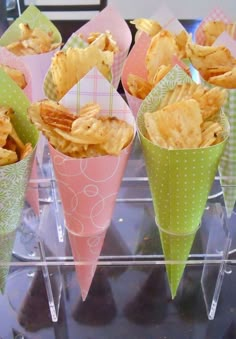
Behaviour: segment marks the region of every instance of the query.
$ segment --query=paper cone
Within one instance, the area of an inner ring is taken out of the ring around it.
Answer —
[[[155,145],[145,138],[146,133],[143,118],[143,113],[147,111],[152,112],[157,109],[161,99],[168,89],[172,88],[179,84],[192,81],[177,65],[153,90],[144,101],[138,113],[137,121],[141,144],[146,165],[156,218],[156,222],[160,230],[163,251],[166,260],[179,261],[183,261],[183,264],[166,265],[172,297],[174,298],[182,276],[183,270],[191,248],[195,233],[199,227],[206,203],[217,169],[218,164],[227,139],[217,145],[205,148],[193,149],[171,150],[165,149]],[[223,113],[219,113],[219,119],[227,130],[227,121]],[[228,132],[226,129],[226,137]]]
[[[22,13],[22,15],[14,21],[0,38],[0,45],[5,46],[19,39],[20,35],[19,23],[28,23],[32,29],[37,27],[47,31],[53,32],[54,41],[60,43],[61,43],[61,36],[55,25],[42,13],[35,6],[31,5]],[[33,55],[18,56],[18,58],[23,60],[27,64],[30,71],[34,80],[32,84],[33,88],[33,101],[40,100],[44,98],[43,85],[44,78],[50,65],[52,57],[57,49],[50,52],[41,54]]]
[[[77,272],[77,278],[80,284],[81,294],[83,301],[85,300],[89,291],[95,272],[97,264],[98,259],[102,248],[106,233],[106,230],[94,235],[90,236],[81,236],[73,232],[72,233],[68,227],[68,233],[72,252],[74,260],[78,262],[78,264],[75,264],[76,274]],[[85,263],[88,262],[88,264]]]
[[[3,232],[3,234],[0,233],[0,261],[4,263],[3,266],[0,266],[0,291],[2,294],[4,293],[5,283],[6,278],[8,274],[9,268],[9,262],[11,261],[12,251],[12,250],[14,243],[16,233],[17,232],[13,231],[8,233]]]
[[[129,27],[124,19],[120,14],[113,6],[109,5],[104,9],[100,12],[87,23],[80,28],[75,34],[82,34],[86,39],[90,32],[101,32],[110,31],[114,39],[117,43],[120,51],[116,55],[115,53],[114,62],[112,68],[112,83],[115,88],[117,88],[120,80],[124,62],[127,56],[132,40],[132,36]]]
[[[135,97],[129,94],[127,83],[128,75],[131,74],[137,75],[147,80],[147,71],[145,63],[145,59],[147,51],[151,42],[151,38],[146,33],[142,33],[138,38],[135,43],[130,52],[124,64],[124,67],[122,73],[121,80],[125,93],[128,103],[134,115],[137,116],[138,111],[141,105],[143,100]],[[177,34],[181,32],[184,28],[181,24],[175,17],[171,11],[164,5],[162,5],[151,18],[152,19],[157,21],[164,29],[168,30],[172,33]],[[173,64],[176,64],[177,58],[173,59]]]
[[[82,243],[84,237],[88,239],[104,232],[109,226],[111,221],[116,198],[126,166],[131,148],[131,143],[123,150],[119,156],[104,156],[80,159],[67,156],[56,150],[49,144],[49,148],[56,178],[64,212],[66,226],[70,233],[76,234],[76,241]],[[108,81],[94,68],[75,86],[69,91],[61,101],[61,103],[72,111],[77,112],[81,106],[89,102],[95,102],[99,104],[101,108],[101,114],[115,116],[126,121],[132,125],[135,133],[135,123],[133,115],[125,101]],[[83,279],[87,282],[87,286],[84,291],[88,291],[91,281],[91,274],[87,266],[87,270],[82,268],[90,275],[88,277],[84,276]],[[87,293],[83,292],[83,296]]]
[[[230,129],[230,134],[222,156],[220,161],[219,166],[220,179],[223,192],[227,215],[230,218],[234,208],[236,200],[236,179],[235,175],[236,171],[236,122],[235,118],[236,102],[236,89],[228,89],[228,95],[227,100],[223,107],[223,110],[227,117],[229,121]],[[205,41],[205,37],[203,29],[204,24],[209,21],[218,20],[227,23],[232,23],[232,20],[225,15],[222,10],[217,8],[212,11],[203,21],[199,27],[196,32],[196,43],[203,45]],[[226,32],[223,32],[216,40],[213,45],[218,46],[222,45],[229,49],[232,55],[236,58],[236,41],[229,36]],[[214,86],[210,84],[201,77],[201,82],[208,87]]]
[[[0,234],[2,238],[15,230],[19,223],[24,202],[25,194],[31,170],[34,157],[34,152],[33,152],[24,159],[16,163],[0,167],[0,190],[1,194],[0,209]],[[29,107],[30,103],[20,88],[16,85],[14,81],[10,79],[4,71],[0,70],[0,105],[11,107],[15,112],[12,122],[17,133],[24,143],[31,142],[34,148],[36,145],[38,138],[38,133],[37,131],[27,118],[27,108]]]

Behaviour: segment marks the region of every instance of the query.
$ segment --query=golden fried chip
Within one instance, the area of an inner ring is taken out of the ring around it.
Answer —
[[[210,121],[205,121],[207,122],[203,123],[201,127],[202,131],[202,141],[200,145],[200,147],[207,147],[213,145],[211,144],[215,144],[217,137],[222,134],[223,130],[223,128],[218,122]]]
[[[232,38],[235,38],[236,36],[236,24],[234,23],[226,23],[222,21],[216,21],[210,21],[206,22],[203,26],[203,30],[205,37],[204,45],[208,45],[211,46],[215,41],[223,32],[227,32]]]
[[[79,112],[79,116],[82,117],[95,117],[100,112],[101,108],[99,104],[95,103],[88,103],[86,104],[80,108]]]
[[[21,56],[19,55],[24,55],[31,54],[29,55],[45,53],[55,49],[55,48],[59,47],[60,43],[53,42],[53,32],[47,32],[41,29],[37,28],[31,29],[27,23],[20,23],[19,25],[21,36],[19,40],[11,43],[6,46],[7,49],[16,55]]]
[[[101,120],[106,127],[108,131],[107,133],[107,137],[106,141],[100,144],[100,147],[109,155],[119,155],[122,149],[123,149],[128,146],[132,139],[134,134],[133,127],[125,121],[119,119],[115,117],[100,117]]]
[[[12,126],[10,120],[10,119],[7,115],[3,114],[5,115],[0,115],[0,147],[3,147],[5,145],[7,138],[9,134],[12,130]]]
[[[186,45],[186,49],[187,55],[193,65],[201,74],[206,81],[212,76],[222,74],[231,70],[236,64],[236,59],[232,55],[228,48],[224,46],[204,46],[192,43],[189,39]]]
[[[52,127],[56,127],[61,129],[65,131],[70,131],[73,122],[76,118],[76,115],[73,114],[62,106],[55,102],[55,103],[51,101],[50,102],[44,101],[42,101],[40,105],[40,115],[45,124],[46,124]]]
[[[169,65],[162,65],[158,67],[155,74],[153,78],[153,84],[154,86],[162,80],[165,76],[172,68],[173,67],[170,63]]]
[[[105,33],[95,32],[91,32],[88,37],[87,40],[88,43],[91,44],[95,45],[100,49],[103,51],[109,51],[115,53],[119,52],[119,48],[117,43],[114,39],[110,31],[106,30]]]
[[[187,100],[181,101],[167,106],[152,113],[148,112],[144,113],[144,121],[147,132],[150,139],[153,143],[165,148],[172,149],[198,148],[202,140],[201,132],[202,114],[198,102],[192,98]]]
[[[12,164],[16,162],[17,162],[18,158],[16,152],[2,148],[0,146],[0,166]]]
[[[186,45],[189,38],[189,34],[184,30],[182,30],[179,34],[175,35],[175,39],[178,49],[178,56],[180,59],[185,58],[187,57],[186,52]]]
[[[161,65],[168,65],[172,64],[173,56],[178,54],[178,47],[176,43],[175,38],[170,32],[166,30],[162,30],[152,38],[150,45],[147,51],[145,59],[145,63],[148,75],[148,81],[152,84],[157,70]]]
[[[209,83],[225,88],[230,89],[236,88],[236,66],[234,67],[233,67],[231,71],[226,72],[223,74],[216,76],[211,76],[208,80]]]
[[[135,26],[138,31],[142,31],[146,33],[150,36],[152,37],[154,36],[161,31],[162,28],[160,24],[154,20],[150,19],[142,18],[138,18],[131,21],[130,22],[130,23],[135,25]]]
[[[171,90],[167,92],[160,104],[159,109],[163,108],[167,105],[172,104],[179,101],[189,99],[191,98],[196,100],[199,104],[204,121],[205,120],[215,115],[223,105],[226,101],[227,97],[227,91],[221,88],[217,87],[211,88],[207,88],[199,84],[191,82],[192,83],[186,83],[178,85]]]
[[[9,66],[0,64],[0,69],[3,69],[9,76],[14,81],[15,81],[20,88],[23,89],[26,87],[27,83],[24,75],[21,71],[14,68],[10,67]]]
[[[55,85],[57,94],[57,100],[59,100],[84,76],[94,67],[97,67],[100,72],[109,80],[111,76],[111,68],[113,61],[113,53],[109,51],[102,51],[94,45],[89,45],[86,49],[74,48],[69,48],[65,51],[60,51],[56,53],[52,59],[52,61],[50,69],[52,77],[53,84]]]
[[[138,98],[143,99],[149,94],[153,87],[150,83],[141,77],[137,75],[131,74],[129,74],[127,78],[127,85],[129,93],[134,96]]]
[[[108,139],[108,128],[103,122],[101,119],[93,117],[79,117],[72,123],[70,139],[71,141],[83,144],[98,144],[102,143]],[[56,131],[59,133],[57,130]]]

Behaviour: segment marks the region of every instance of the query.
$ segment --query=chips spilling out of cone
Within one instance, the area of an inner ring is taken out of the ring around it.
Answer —
[[[225,97],[222,91],[222,100],[219,101],[214,114],[212,112],[208,118],[207,110],[204,105],[204,95],[209,94],[208,90],[199,88],[198,85],[193,85],[194,90],[189,90],[193,81],[179,66],[175,66],[151,92],[143,102],[138,113],[137,125],[146,166],[156,219],[156,223],[159,230],[163,252],[165,260],[172,261],[172,264],[166,264],[167,274],[172,297],[176,295],[193,242],[201,221],[207,199],[216,173],[219,162],[229,134],[228,120],[220,109]],[[204,132],[208,127],[208,122],[214,131],[214,138],[219,126],[221,138],[209,146],[208,142],[212,137],[211,132]],[[206,145],[201,147],[202,140],[206,140]],[[165,97],[170,97],[170,105]],[[179,93],[185,93],[186,97],[179,95]],[[175,88],[179,88],[174,96]],[[202,105],[198,104],[201,97]],[[163,108],[161,103],[165,103]],[[171,95],[167,94],[170,90]]]
[[[223,139],[222,133],[224,128],[216,120],[216,114],[223,105],[227,97],[227,93],[225,90],[218,88],[207,89],[200,85],[193,83],[187,83],[182,85],[178,85],[171,90],[167,92],[160,104],[159,109],[154,112],[144,112],[144,119],[145,125],[147,132],[147,137],[155,144],[170,149],[180,149],[189,148],[206,147],[221,142]]]
[[[100,115],[101,107],[96,103],[88,103],[81,107],[78,116],[71,112],[62,105],[49,100],[45,100],[32,104],[28,111],[31,121],[35,124],[37,128],[43,132],[53,146],[61,152],[72,157],[83,158],[94,156],[111,155],[119,155],[122,150],[130,143],[134,136],[134,130],[132,126],[125,121],[118,118],[106,115]]]
[[[219,86],[230,89],[232,88],[236,88],[236,59],[231,52],[226,46],[222,45],[217,45],[205,46],[192,42],[190,38],[186,46],[187,54],[192,64],[200,73],[203,79],[214,85]]]
[[[145,61],[145,65],[147,72],[147,78],[144,78],[136,74],[130,73],[127,78],[127,87],[129,94],[143,100],[152,89],[171,69],[174,65],[176,60],[180,60],[186,58],[186,48],[185,48],[188,38],[188,33],[183,29],[179,34],[175,34],[166,29],[163,28],[159,23],[152,19],[139,18],[130,22],[138,29],[137,33],[144,32],[150,36],[151,38],[150,44],[146,52]],[[188,68],[186,65],[185,68],[186,72],[189,72]]]

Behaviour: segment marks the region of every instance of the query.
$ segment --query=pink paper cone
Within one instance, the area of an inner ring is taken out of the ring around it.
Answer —
[[[92,32],[101,32],[110,31],[114,39],[117,43],[119,47],[120,51],[115,55],[112,70],[112,83],[115,88],[117,88],[121,77],[122,69],[130,47],[132,41],[132,37],[131,32],[127,24],[123,18],[119,13],[113,6],[109,5],[97,15],[79,29],[75,34],[81,34],[86,37]]]
[[[57,151],[51,146],[49,146],[51,156],[61,198],[65,216],[67,228],[81,236],[90,236],[107,229],[111,221],[116,197],[119,190],[124,171],[126,166],[131,146],[122,151],[120,156],[104,156],[92,158],[78,159],[69,157]]]
[[[147,50],[152,39],[146,34],[142,33],[139,38],[131,50],[128,57],[125,62],[121,78],[122,86],[123,86],[128,103],[135,117],[136,116],[141,104],[143,100],[140,99],[133,96],[128,93],[127,80],[129,74],[134,74],[139,76],[145,79],[147,78],[147,72],[145,64],[145,59]]]
[[[75,261],[83,262],[83,265],[77,264],[75,266],[77,276],[80,286],[82,299],[85,300],[89,291],[95,272],[97,264],[98,259],[101,252],[107,229],[95,235],[89,236],[80,236],[72,232],[68,228],[68,232],[72,253]],[[88,262],[87,266],[84,262]]]
[[[33,83],[32,92],[32,101],[37,101],[45,98],[45,96],[43,88],[43,82],[51,63],[51,59],[58,49],[57,49],[50,52],[42,54],[35,55],[31,55],[19,56],[18,58],[28,65],[29,68],[32,75],[33,80],[34,79]]]

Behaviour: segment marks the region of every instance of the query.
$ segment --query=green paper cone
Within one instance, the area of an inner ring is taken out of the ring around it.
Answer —
[[[190,252],[193,241],[201,220],[208,197],[227,138],[228,134],[228,127],[227,120],[223,113],[219,111],[219,119],[224,127],[226,136],[224,141],[211,147],[195,149],[169,150],[155,145],[145,138],[146,134],[143,117],[143,113],[147,111],[152,112],[156,110],[164,94],[170,89],[179,84],[192,81],[177,65],[152,91],[144,101],[138,113],[137,122],[140,139],[145,161],[156,218],[156,222],[159,227],[163,251],[166,260],[183,261],[183,264],[166,265],[169,283],[172,296],[174,298],[182,276],[186,261]]]
[[[11,259],[12,254],[12,250],[14,243],[16,233],[14,230],[13,232],[0,234],[0,261],[5,262],[4,266],[0,266],[0,291],[3,295],[4,292],[5,284],[5,282],[9,269],[9,264],[8,264]]]
[[[21,32],[19,26],[20,23],[28,23],[31,29],[38,28],[48,32],[52,32],[53,34],[53,41],[56,42],[61,43],[62,39],[60,34],[56,26],[36,7],[32,5],[29,5],[25,11],[21,14],[21,16],[16,19],[3,34],[0,39],[0,46],[5,46],[13,42],[18,40],[21,36]]]
[[[223,107],[223,110],[228,119],[230,127],[230,134],[220,161],[219,166],[220,179],[222,187],[224,198],[227,215],[229,219],[233,211],[236,200],[236,121],[235,117],[236,105],[236,89],[227,89],[228,95],[227,100]],[[213,85],[201,78],[201,82],[207,87],[211,88]]]
[[[10,248],[13,244],[10,234],[15,231],[20,220],[22,209],[24,205],[24,199],[34,157],[34,152],[24,159],[16,163],[0,167],[0,241],[3,242],[5,238],[7,243],[0,247],[0,261],[6,261],[6,264],[9,262]],[[24,143],[31,142],[33,147],[35,148],[38,138],[38,133],[34,126],[30,122],[27,117],[27,109],[30,104],[23,91],[16,85],[14,81],[10,79],[4,71],[0,70],[0,106],[7,106],[12,108],[15,112],[12,122],[17,133]],[[1,272],[1,288],[3,287],[4,283],[3,275]],[[4,264],[4,273],[8,265]]]

